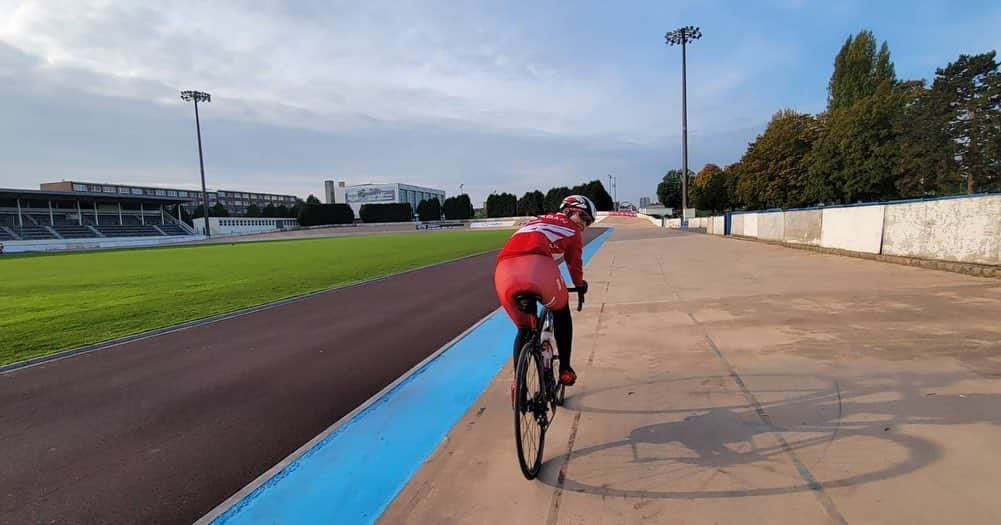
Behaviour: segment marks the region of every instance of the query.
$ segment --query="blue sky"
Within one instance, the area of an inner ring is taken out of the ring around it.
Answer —
[[[957,55],[1001,48],[1001,7],[987,2],[813,2],[789,0],[762,2],[262,2],[227,0],[214,2],[36,1],[0,0],[0,160],[0,186],[33,188],[43,181],[74,179],[195,187],[198,177],[191,108],[178,100],[179,89],[201,89],[214,95],[202,114],[207,176],[210,187],[320,195],[324,178],[356,183],[398,181],[439,187],[453,194],[461,183],[477,202],[493,191],[521,192],[617,175],[620,198],[634,201],[651,195],[664,171],[680,166],[680,50],[664,46],[663,33],[680,25],[700,25],[705,37],[689,49],[690,166],[734,162],[779,108],[821,112],[834,56],[847,35],[866,27],[888,43],[900,78],[927,78]]]

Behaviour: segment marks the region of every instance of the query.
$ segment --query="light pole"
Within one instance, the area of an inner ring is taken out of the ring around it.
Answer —
[[[613,211],[617,211],[618,209],[617,193],[615,177],[608,173],[609,183],[609,191],[613,199]]]
[[[702,35],[700,28],[693,26],[685,26],[665,34],[666,45],[681,45],[682,49],[682,147],[683,151],[682,188],[682,214],[681,218],[682,228],[688,224],[684,213],[687,207],[687,178],[688,174],[687,143],[687,103],[686,80],[686,47],[688,43],[700,39]]]
[[[209,215],[209,211],[207,193],[205,181],[204,167],[200,131],[200,123],[198,109],[198,102],[211,102],[211,97],[209,93],[188,90],[181,92],[181,98],[185,101],[193,101],[195,110],[199,157],[201,176],[203,204],[203,215],[205,223],[205,235],[210,238]]]

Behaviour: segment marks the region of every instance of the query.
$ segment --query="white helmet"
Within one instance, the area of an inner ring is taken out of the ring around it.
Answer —
[[[581,195],[571,195],[564,198],[560,206],[560,211],[563,211],[568,208],[573,208],[586,214],[592,222],[595,220],[597,211],[595,205],[588,197]]]

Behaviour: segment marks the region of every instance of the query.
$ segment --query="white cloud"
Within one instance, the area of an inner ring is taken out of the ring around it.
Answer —
[[[68,69],[88,71],[104,77],[80,87],[92,92],[168,103],[176,100],[178,89],[194,88],[213,92],[217,111],[231,116],[296,126],[347,129],[371,119],[387,122],[457,121],[480,127],[649,142],[677,133],[664,123],[676,121],[680,94],[675,72],[656,72],[651,83],[646,72],[640,77],[623,64],[567,61],[560,52],[550,52],[556,44],[523,29],[517,21],[490,9],[472,10],[449,3],[342,4],[296,12],[277,4],[228,1],[206,2],[110,2],[105,0],[37,1],[16,2],[5,22],[0,22],[0,39],[42,59],[43,70]],[[782,55],[774,50],[764,56],[756,51],[763,46],[753,40],[746,46],[734,46],[731,56],[711,57],[692,75],[710,79],[692,99],[723,99],[749,77],[753,68],[763,68]],[[697,126],[710,132],[730,129],[733,112],[710,105]],[[664,51],[651,44],[651,54]]]

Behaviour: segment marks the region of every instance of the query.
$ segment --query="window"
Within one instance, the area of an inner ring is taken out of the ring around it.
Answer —
[[[84,184],[78,184],[74,183],[72,186],[73,191],[80,192],[86,192],[88,187]]]
[[[117,190],[119,194],[128,194],[130,191],[131,190],[127,187],[118,187]]]
[[[176,197],[178,196],[178,192],[177,191],[169,190],[168,192],[167,190],[167,195],[171,197]]]
[[[106,193],[116,193],[116,188],[113,186],[104,186],[103,188],[103,192]]]
[[[143,190],[140,188],[131,188],[131,190],[130,190],[133,195],[141,195],[143,194]]]
[[[188,192],[184,191],[178,191],[178,196],[181,197],[188,197]]]
[[[155,195],[158,196],[166,196],[166,191],[164,190],[155,190]]]

